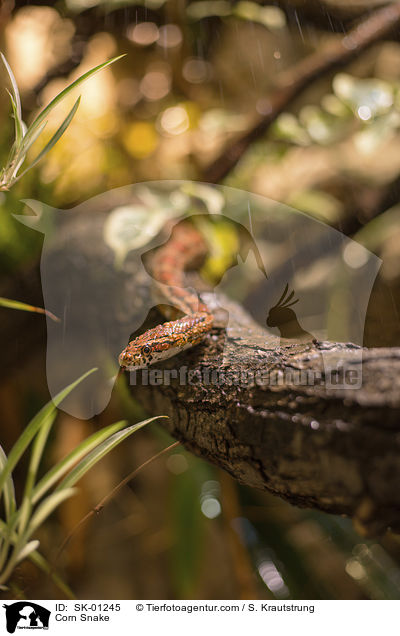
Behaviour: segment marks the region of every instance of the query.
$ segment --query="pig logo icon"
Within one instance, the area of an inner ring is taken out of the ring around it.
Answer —
[[[50,616],[51,612],[42,606],[32,602],[24,602],[16,602],[9,605],[4,604],[6,615],[6,623],[7,633],[14,634],[16,629],[48,629]]]

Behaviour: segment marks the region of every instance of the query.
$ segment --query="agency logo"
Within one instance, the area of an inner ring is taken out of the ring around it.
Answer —
[[[323,385],[330,390],[355,389],[361,386],[362,359],[365,318],[372,287],[381,262],[373,253],[337,230],[287,205],[238,189],[186,181],[155,181],[113,189],[76,206],[73,210],[58,210],[36,200],[25,201],[27,214],[15,215],[15,220],[45,235],[40,266],[44,305],[58,320],[47,319],[47,382],[52,398],[90,369],[99,369],[61,402],[62,411],[86,420],[106,409],[120,368],[130,374],[129,383],[168,383],[177,378],[182,385],[191,381],[191,370],[186,374],[179,351],[199,344],[212,323],[219,336],[210,382],[236,384],[235,353],[246,337],[254,352],[244,384],[253,383],[252,368],[257,364],[256,384],[306,386]],[[304,367],[285,367],[284,375],[270,357],[311,351],[312,362]],[[182,319],[173,329],[173,339],[162,324]],[[352,343],[351,352],[348,345],[334,348],[334,343]],[[207,374],[195,381],[208,384]]]
[[[22,602],[16,602],[9,605],[4,604],[6,616],[6,624],[7,632],[12,634],[15,633],[16,629],[48,629],[49,621],[51,612],[42,606],[32,602],[20,601]]]

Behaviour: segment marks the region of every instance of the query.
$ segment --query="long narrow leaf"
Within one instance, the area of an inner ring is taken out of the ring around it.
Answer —
[[[52,415],[40,429],[33,444],[31,458],[28,470],[24,495],[28,497],[35,482],[37,473],[49,433],[56,418],[57,414],[55,410]]]
[[[44,121],[35,131],[32,135],[29,136],[29,139],[25,134],[25,136],[22,142],[20,151],[21,157],[22,155],[25,157],[28,150],[34,143],[42,133],[46,126],[48,122],[49,121]]]
[[[3,53],[0,53],[1,58],[5,66],[9,76],[11,82],[14,100],[15,102],[17,115],[20,120],[22,119],[21,102],[18,87],[13,73]]]
[[[5,481],[3,488],[4,499],[5,517],[8,522],[16,509],[16,503],[14,485],[11,475],[8,475]],[[0,475],[6,465],[7,461],[7,457],[2,447],[0,445]]]
[[[64,133],[70,124],[79,106],[81,97],[79,97],[76,101],[73,107],[56,132],[42,150],[28,167],[18,176],[17,181],[22,177],[40,161],[51,149],[58,141]]]
[[[22,120],[18,116],[17,107],[14,99],[11,93],[7,90],[9,95],[12,107],[14,120],[15,124],[15,141],[16,147],[20,146],[22,139],[24,133]]]
[[[20,535],[26,527],[28,523],[31,516],[32,507],[30,502],[28,498],[23,498],[22,503],[20,507],[10,526],[12,529],[17,528],[18,535]]]
[[[57,394],[54,399],[45,405],[30,422],[18,439],[11,450],[8,457],[7,462],[0,476],[0,495],[8,477],[38,431],[52,416],[56,408],[65,397],[80,383],[97,369],[94,368],[84,374],[79,378]]]
[[[38,507],[36,511],[32,517],[24,537],[25,541],[33,534],[61,503],[75,494],[77,490],[76,488],[66,488],[61,491],[55,492],[44,500]]]
[[[66,597],[72,600],[76,599],[76,597],[70,588],[57,573],[54,569],[40,553],[36,550],[31,553],[28,557],[30,561],[44,572],[49,575],[60,590],[64,593]]]
[[[21,167],[25,160],[27,152],[29,149],[42,133],[46,126],[48,122],[44,121],[28,139],[26,135],[23,138],[20,146],[16,148],[14,159],[11,167],[10,158],[6,164],[10,169],[12,166],[12,174],[10,178],[13,180],[20,167]]]
[[[28,473],[26,478],[24,492],[22,499],[23,503],[20,510],[19,519],[19,532],[22,532],[27,526],[31,513],[32,507],[31,494],[36,478],[37,473],[48,436],[57,414],[55,410],[52,415],[40,429],[33,443],[31,457],[28,469]]]
[[[96,432],[82,442],[72,451],[49,471],[43,477],[37,484],[33,490],[32,495],[32,503],[36,504],[43,495],[58,481],[79,461],[113,434],[121,429],[125,425],[126,421],[121,421]]]
[[[165,416],[156,416],[131,426],[121,431],[116,433],[96,448],[77,464],[75,467],[57,487],[54,492],[57,492],[74,485],[99,461],[115,447],[132,434],[149,423]]]
[[[85,81],[104,68],[110,65],[125,56],[123,54],[112,59],[93,68],[85,73],[59,93],[39,114],[29,127],[25,137],[29,137],[46,118],[56,105],[62,101],[72,90]]]
[[[0,556],[0,577],[3,571],[3,567],[7,560],[11,543],[16,544],[18,537],[15,531],[15,528],[13,523],[9,521],[6,522],[0,519],[0,535],[4,544],[1,549]]]
[[[18,554],[16,558],[16,563],[20,562],[26,558],[39,547],[40,542],[37,540],[32,540],[26,544]]]
[[[36,550],[33,550],[28,556],[29,560],[44,572],[50,576],[55,583],[65,594],[68,598],[75,599],[73,592],[52,567],[43,556],[43,555]],[[8,529],[7,525],[0,518],[0,535],[4,535],[7,533]],[[11,537],[11,541],[15,544],[18,539],[18,537],[14,531]],[[0,589],[5,589],[5,586],[0,586]]]
[[[60,322],[60,319],[52,313],[44,308],[33,306],[29,304],[22,302],[2,297],[0,297],[0,306],[7,308],[18,310],[43,314],[47,316],[56,322]]]

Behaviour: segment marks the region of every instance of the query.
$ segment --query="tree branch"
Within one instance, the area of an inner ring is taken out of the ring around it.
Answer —
[[[302,60],[293,68],[282,75],[279,87],[268,97],[269,107],[269,112],[261,118],[245,133],[240,137],[230,142],[221,153],[204,171],[203,180],[212,183],[217,183],[224,179],[235,166],[253,142],[260,138],[283,111],[314,81],[339,67],[346,65],[366,49],[392,32],[400,20],[400,1],[378,10],[360,23],[337,42],[327,45],[324,51],[318,51]]]
[[[399,453],[400,449],[400,349],[368,349],[361,350],[350,344],[315,342],[301,345],[283,344],[278,348],[271,341],[271,336],[237,305],[225,297],[217,300],[230,314],[229,334],[217,330],[207,343],[164,364],[163,369],[188,369],[187,375],[181,373],[169,383],[150,385],[151,376],[133,378],[132,394],[151,414],[164,413],[171,417],[163,425],[190,450],[226,470],[244,484],[267,490],[299,506],[315,507],[330,512],[357,516],[360,529],[373,534],[391,526],[400,528],[400,496],[397,486],[400,475]],[[362,373],[362,388],[330,388],[325,385],[330,369],[338,368],[338,364]],[[299,384],[300,373],[320,376],[321,381],[309,386]],[[227,381],[204,384],[204,378],[218,378],[222,370]],[[228,384],[237,377],[250,379],[250,383]],[[261,379],[267,371],[270,380],[263,384]],[[278,386],[273,384],[273,376],[282,378]],[[221,364],[222,349],[225,355]]]

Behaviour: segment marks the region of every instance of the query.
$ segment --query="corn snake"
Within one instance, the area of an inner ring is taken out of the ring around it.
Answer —
[[[163,304],[159,307],[167,319],[181,314],[180,318],[160,324],[131,340],[119,356],[119,363],[121,368],[128,371],[138,370],[175,355],[180,352],[201,342],[206,334],[211,330],[214,318],[212,312],[204,303],[200,302],[197,294],[183,287],[185,272],[197,261],[204,260],[208,251],[207,245],[200,232],[189,222],[181,222],[174,227],[170,239],[157,250],[152,260],[150,268],[156,291],[161,295]]]

